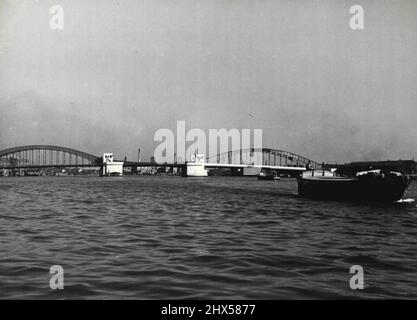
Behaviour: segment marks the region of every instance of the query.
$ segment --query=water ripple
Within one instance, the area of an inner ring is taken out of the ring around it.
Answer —
[[[417,199],[417,187],[413,183],[404,196],[405,201],[392,204],[361,204],[345,202],[323,202],[299,198],[296,193],[296,181],[284,178],[279,182],[260,181],[250,178],[214,177],[203,179],[189,179],[177,177],[150,177],[140,176],[115,179],[92,177],[50,177],[0,178],[0,238],[2,245],[0,256],[0,298],[55,299],[122,299],[181,299],[223,298],[228,299],[331,298],[417,298],[417,255],[415,249],[417,242],[417,208],[412,200]],[[56,291],[49,289],[49,268],[56,264],[63,266],[65,273],[65,290]],[[355,292],[349,288],[350,267],[356,264],[363,266],[365,273],[365,290]]]

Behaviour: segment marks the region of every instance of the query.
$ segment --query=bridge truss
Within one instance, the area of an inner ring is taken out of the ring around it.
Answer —
[[[92,154],[69,148],[51,145],[30,145],[0,150],[0,168],[33,167],[62,166],[99,165],[101,158]],[[265,148],[259,149],[253,148],[226,152],[215,156],[206,158],[206,163],[218,164],[243,165],[285,166],[286,167],[305,167],[308,163],[311,168],[321,168],[321,164],[299,155],[287,151]],[[124,166],[155,166],[155,163],[146,163],[126,162]],[[160,166],[178,166],[182,164],[157,164]]]
[[[219,154],[216,156],[206,158],[206,163],[229,164],[259,165],[272,166],[299,167],[306,167],[308,163],[311,168],[317,169],[321,168],[321,164],[299,155],[287,151],[267,148],[254,148],[250,149],[246,149],[231,151]]]
[[[6,168],[9,167],[20,167],[51,166],[92,165],[96,163],[98,157],[84,152],[69,148],[59,146],[47,145],[27,145],[29,146],[24,146],[0,150],[0,167]]]

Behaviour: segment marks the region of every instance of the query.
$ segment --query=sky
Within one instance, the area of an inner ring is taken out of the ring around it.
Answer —
[[[175,130],[177,121],[185,120],[187,130],[194,128],[209,129],[262,128],[264,146],[293,152],[319,162],[347,162],[351,161],[417,158],[417,0],[382,1],[240,0],[87,0],[0,0],[0,149],[31,144],[49,144],[69,147],[98,155],[111,151],[119,158],[137,159],[137,149],[141,148],[143,159],[149,159],[158,143],[153,140],[155,131],[162,128]],[[349,8],[357,3],[364,8],[364,30],[351,30]],[[64,8],[64,29],[55,31],[50,28],[50,7],[57,4]]]

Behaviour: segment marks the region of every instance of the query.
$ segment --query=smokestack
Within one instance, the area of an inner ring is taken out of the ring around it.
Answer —
[[[138,162],[140,162],[140,148],[138,148]]]

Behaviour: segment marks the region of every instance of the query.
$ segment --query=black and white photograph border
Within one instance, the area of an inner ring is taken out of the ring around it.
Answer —
[[[256,314],[257,300],[378,299],[417,299],[417,185],[417,124],[417,0],[318,0],[0,0],[0,300],[162,300],[155,315],[162,317],[235,316],[250,318]],[[186,304],[186,300],[218,300],[218,303]]]

